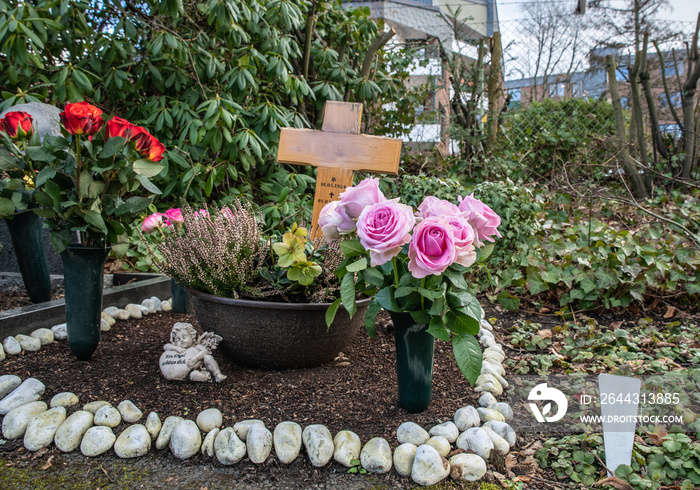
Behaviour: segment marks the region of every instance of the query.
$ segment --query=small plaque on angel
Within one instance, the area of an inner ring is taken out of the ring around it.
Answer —
[[[170,337],[170,343],[163,345],[164,352],[161,356],[159,363],[162,374],[167,380],[184,380],[188,378],[192,381],[206,382],[211,380],[213,376],[215,382],[222,382],[225,378],[212,354],[223,338],[211,332],[204,332],[199,338],[192,324],[179,322],[173,326]]]

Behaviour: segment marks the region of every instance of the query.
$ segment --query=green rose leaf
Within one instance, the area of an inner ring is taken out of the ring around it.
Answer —
[[[446,270],[445,270],[444,274],[450,281],[456,287],[462,290],[468,289],[468,285],[464,277],[463,273],[459,272],[455,270],[450,267]]]
[[[373,286],[380,287],[384,284],[384,276],[378,271],[374,268],[368,268],[363,270],[361,274],[364,280],[369,284]]]
[[[161,193],[157,186],[150,181],[145,175],[137,175],[136,178],[141,184],[145,189],[154,194],[160,195]]]
[[[103,159],[107,159],[112,157],[126,144],[126,139],[122,137],[118,136],[114,136],[109,139],[104,145],[102,150],[99,155],[99,158]]]
[[[370,302],[365,314],[365,328],[370,338],[375,338],[377,333],[375,323],[376,316],[382,308],[374,298]]]
[[[478,334],[480,328],[479,321],[466,314],[452,310],[447,312],[445,320],[449,329],[456,334],[467,334],[474,335]]]
[[[418,323],[419,324],[426,325],[430,323],[431,321],[431,316],[427,313],[423,311],[410,311],[411,316],[414,322]]]
[[[351,318],[357,311],[357,307],[355,301],[355,284],[353,274],[346,274],[343,278],[340,288],[340,292],[341,298],[343,305],[348,312]]]
[[[152,178],[159,174],[164,167],[162,164],[145,159],[139,159],[133,163],[133,169],[136,174],[144,176],[148,178]]]
[[[86,222],[95,227],[105,234],[108,232],[107,228],[102,216],[99,212],[92,210],[77,210],[78,213],[82,215]]]
[[[450,308],[454,309],[458,309],[471,316],[475,319],[480,320],[482,311],[481,307],[477,299],[472,295],[466,291],[461,291],[453,292],[455,291],[447,293],[447,303]]]
[[[337,298],[331,305],[327,310],[325,316],[325,321],[329,329],[336,315],[338,310],[341,303],[341,298]]]
[[[349,258],[353,257],[358,256],[366,252],[366,251],[357,238],[353,240],[345,240],[340,242],[340,247],[341,251],[345,256]]]
[[[452,343],[454,356],[460,370],[467,380],[474,385],[481,371],[482,361],[482,353],[477,339],[472,335],[464,335],[456,334],[453,338]]]
[[[32,161],[37,162],[43,162],[50,163],[54,161],[54,157],[42,147],[29,146],[26,150],[27,154]]]
[[[144,211],[151,203],[152,199],[136,196],[134,196],[127,199],[126,204],[130,212],[135,214]]]
[[[450,341],[450,332],[446,328],[444,324],[443,320],[441,316],[434,316],[430,321],[430,325],[427,331],[429,333],[438,339],[448,342]]]
[[[385,287],[377,292],[375,298],[381,307],[389,311],[398,312],[402,311],[396,301],[394,297],[394,293],[392,287]]]
[[[366,269],[367,267],[367,259],[363,257],[359,260],[348,265],[347,266],[347,271],[350,272],[359,272]]]
[[[13,202],[9,199],[5,198],[0,198],[0,216],[5,217],[3,216],[8,216],[14,214],[15,210],[15,206]]]
[[[16,169],[18,166],[17,162],[11,154],[4,149],[0,149],[0,170],[9,170]]]
[[[46,181],[51,179],[55,176],[57,172],[55,168],[49,167],[45,167],[37,174],[35,182],[36,187],[42,186]]]
[[[415,288],[410,286],[402,286],[398,288],[397,288],[394,295],[395,298],[400,298],[408,295],[415,291]]]

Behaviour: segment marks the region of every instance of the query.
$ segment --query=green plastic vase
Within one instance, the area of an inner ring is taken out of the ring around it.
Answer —
[[[103,286],[103,274],[104,264],[109,252],[108,248],[94,248],[78,246],[70,246],[60,254],[63,261],[65,286],[65,302],[68,343],[70,351],[75,355],[78,360],[89,360],[97,348],[100,336]]]
[[[416,323],[409,313],[403,313],[389,312],[394,325],[399,399],[400,406],[409,412],[416,413],[424,411],[428,406],[431,400],[434,352],[434,336],[427,333],[428,325]]]
[[[33,303],[39,303],[51,300],[52,292],[51,282],[43,240],[41,218],[33,212],[27,211],[16,215],[11,219],[6,219],[6,222],[27,294]]]

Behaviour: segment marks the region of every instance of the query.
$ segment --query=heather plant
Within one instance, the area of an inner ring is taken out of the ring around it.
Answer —
[[[142,242],[148,250],[156,268],[181,284],[196,290],[216,295],[238,299],[261,299],[291,302],[322,302],[337,296],[337,280],[332,270],[342,261],[338,248],[326,244],[318,246],[308,239],[308,229],[295,223],[283,233],[278,231],[265,233],[262,214],[256,213],[250,203],[234,200],[230,205],[219,207],[204,207],[197,210],[187,205],[180,209],[171,209],[163,213],[154,213],[144,218],[141,231],[149,234],[148,239],[141,233]]]

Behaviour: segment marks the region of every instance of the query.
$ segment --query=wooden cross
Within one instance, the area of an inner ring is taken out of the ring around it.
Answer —
[[[327,101],[325,107],[322,131],[304,129],[282,128],[277,160],[282,163],[318,166],[311,236],[315,236],[317,232],[319,215],[325,204],[339,199],[339,194],[353,184],[353,171],[397,174],[400,160],[401,140],[396,139],[359,134],[362,114],[362,104]]]

